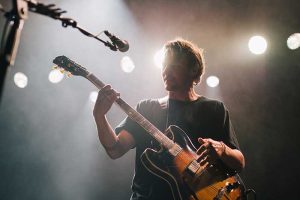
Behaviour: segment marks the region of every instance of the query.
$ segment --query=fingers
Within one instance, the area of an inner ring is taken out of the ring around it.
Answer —
[[[107,101],[112,102],[114,102],[118,97],[119,99],[120,93],[117,92],[113,89],[112,89],[110,85],[106,85],[98,92],[98,96],[97,101],[109,100]]]
[[[199,156],[197,159],[197,160],[201,165],[208,164],[214,164],[216,161],[218,157],[216,153],[215,147],[215,143],[219,143],[218,142],[213,140],[209,138],[198,138],[198,141],[201,145],[197,151],[196,152]]]
[[[208,156],[209,156],[213,155],[213,151],[211,147],[211,144],[209,143],[204,143],[204,144],[200,146],[200,148],[196,151],[198,152],[196,152],[199,156],[197,160],[200,161],[204,159]]]
[[[196,153],[199,155],[204,151],[207,149],[209,149],[211,145],[211,141],[210,143],[209,139],[198,138],[198,141],[201,145],[199,149],[198,149]]]
[[[209,144],[207,143],[203,143],[205,144],[202,144],[196,152],[198,155],[199,155],[204,152],[204,151],[208,149]]]
[[[205,143],[205,139],[204,139],[200,137],[199,136],[198,141],[200,144],[204,144]]]
[[[112,89],[110,85],[105,85],[98,93],[98,95],[94,109],[93,113],[95,118],[98,119],[102,119],[106,114],[111,107],[114,101],[118,99],[120,95],[119,93]]]
[[[209,154],[207,149],[203,150],[199,155],[198,153],[199,157],[198,156],[197,161],[200,161],[206,158],[208,154]]]
[[[198,138],[199,143],[202,144],[198,150],[196,152],[199,156],[197,160],[199,162],[201,163],[199,164],[207,162],[207,157],[209,156],[210,152],[209,153],[210,149],[209,147],[210,145],[206,140],[202,138]]]

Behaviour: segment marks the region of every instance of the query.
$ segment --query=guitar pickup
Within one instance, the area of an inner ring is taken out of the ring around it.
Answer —
[[[238,186],[239,188],[241,184],[237,181],[238,182],[231,183],[227,183],[225,187],[223,187],[219,190],[217,195],[212,199],[215,200],[221,200],[221,199],[225,194],[226,193],[228,194],[229,193],[233,190],[238,188]]]

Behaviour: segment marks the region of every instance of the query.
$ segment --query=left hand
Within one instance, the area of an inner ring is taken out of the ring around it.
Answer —
[[[196,153],[199,155],[198,159],[197,159],[201,165],[207,164],[210,165],[215,164],[217,159],[221,158],[222,154],[225,152],[226,148],[225,144],[222,142],[213,140],[213,139],[208,138],[202,139],[204,138],[198,138],[198,140],[201,145],[199,149],[198,149]]]

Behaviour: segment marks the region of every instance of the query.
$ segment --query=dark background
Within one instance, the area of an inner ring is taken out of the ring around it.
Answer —
[[[25,23],[15,64],[8,72],[0,109],[0,200],[24,199],[129,199],[131,178],[133,173],[134,149],[118,160],[110,160],[99,143],[92,115],[93,104],[88,100],[89,94],[96,89],[86,80],[76,77],[54,84],[48,82],[48,74],[51,69],[53,58],[59,55],[66,55],[80,63],[106,82],[112,84],[133,107],[140,100],[146,98],[157,98],[165,95],[159,69],[155,68],[152,59],[154,52],[160,48],[165,41],[173,39],[178,36],[191,40],[204,49],[207,67],[201,86],[196,87],[198,92],[209,97],[224,101],[230,111],[231,116],[241,148],[246,158],[246,167],[241,175],[248,188],[253,188],[257,193],[258,199],[296,199],[298,195],[299,162],[300,86],[299,82],[300,68],[300,49],[294,50],[287,49],[286,42],[289,35],[300,31],[300,3],[295,0],[288,1],[272,0],[206,0],[192,1],[151,0],[103,1],[56,0],[42,2],[53,3],[69,12],[65,15],[75,19],[81,25],[93,33],[108,30],[128,40],[130,44],[130,50],[125,53],[111,51],[95,40],[86,37],[72,28],[62,29],[60,22],[31,12]],[[268,48],[265,54],[257,56],[250,53],[247,46],[249,37],[256,34],[265,36],[268,42]],[[135,70],[129,74],[124,73],[119,66],[120,59],[125,55],[131,56],[136,66]],[[13,84],[13,77],[16,72],[23,72],[29,77],[28,87],[21,89]],[[117,107],[113,107],[108,117],[115,127],[125,116]],[[217,75],[221,80],[218,88],[206,88],[205,78],[211,75]],[[0,0],[5,9],[11,9],[10,1]],[[0,25],[2,32],[5,19],[2,14]]]

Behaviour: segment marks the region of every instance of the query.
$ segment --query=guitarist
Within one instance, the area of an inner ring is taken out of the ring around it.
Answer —
[[[205,97],[196,93],[193,87],[199,83],[204,70],[204,63],[202,50],[192,43],[186,40],[180,38],[175,40],[167,42],[164,46],[165,54],[162,71],[162,76],[165,88],[168,94],[167,97],[157,100],[151,99],[142,101],[138,104],[136,110],[163,132],[170,125],[176,125],[185,131],[197,149],[200,164],[214,164],[220,162],[222,167],[232,173],[240,172],[244,168],[245,164],[244,156],[240,150],[230,119],[228,111],[222,102]],[[159,147],[143,129],[129,118],[124,119],[117,128],[113,130],[106,118],[106,114],[114,102],[120,95],[107,84],[104,88],[99,91],[97,100],[93,112],[97,127],[100,141],[110,158],[116,159],[122,156],[131,149],[136,148],[135,174],[133,179],[131,200],[169,200],[173,199],[170,188],[166,182],[152,174],[145,168],[141,162],[140,156],[146,148],[150,148],[154,149]]]

